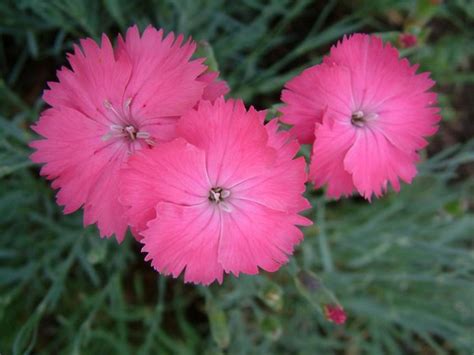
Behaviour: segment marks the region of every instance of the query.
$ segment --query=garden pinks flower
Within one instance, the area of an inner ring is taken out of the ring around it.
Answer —
[[[207,87],[213,85],[207,98],[214,98],[223,93],[227,86],[215,83],[216,75],[207,72],[202,59],[190,60],[196,48],[192,41],[183,42],[183,35],[175,37],[173,33],[164,36],[162,31],[149,26],[140,38],[138,27],[134,26],[127,31],[125,40],[119,36],[117,48],[113,48],[107,36],[103,35],[101,47],[91,39],[80,40],[81,48],[75,45],[73,54],[68,55],[68,59],[72,69],[63,68],[57,73],[59,82],[51,82],[43,97],[51,107],[45,110],[33,129],[45,138],[30,143],[37,151],[30,156],[34,162],[46,163],[40,173],[53,181],[52,187],[59,190],[57,197],[58,204],[64,206],[64,213],[70,213],[84,206],[84,225],[97,223],[101,236],[115,235],[119,241],[123,240],[128,223],[123,215],[124,209],[117,200],[118,192],[119,171],[130,155],[138,151],[175,138],[175,125],[180,116],[195,105],[204,95]]]
[[[400,188],[399,178],[409,184],[416,174],[415,164],[418,160],[418,151],[427,145],[426,137],[435,133],[440,118],[436,104],[436,94],[428,91],[434,84],[427,73],[416,74],[417,65],[411,66],[407,59],[399,59],[398,52],[389,44],[384,45],[381,39],[372,35],[356,34],[344,39],[331,49],[330,55],[324,58],[323,64],[311,67],[287,83],[282,93],[282,100],[286,105],[282,110],[283,114],[282,121],[294,125],[292,131],[302,143],[314,143],[309,176],[317,188],[328,184],[327,194],[331,197],[350,195],[355,189],[369,201],[374,193],[379,198],[387,188],[389,182],[397,192]]]
[[[298,227],[311,224],[309,220],[298,214],[310,205],[302,195],[305,189],[306,174],[304,158],[294,158],[299,146],[296,140],[291,140],[288,133],[277,131],[278,126],[275,120],[264,126],[265,111],[246,110],[242,102],[219,98],[213,103],[203,100],[197,108],[184,115],[177,125],[178,139],[162,144],[151,150],[142,150],[130,158],[123,172],[120,193],[120,201],[129,208],[129,222],[142,236],[143,250],[157,271],[177,277],[185,270],[185,282],[209,284],[216,280],[222,282],[224,272],[236,275],[240,273],[257,274],[260,268],[269,271],[275,271],[286,262],[294,247],[304,236]]]

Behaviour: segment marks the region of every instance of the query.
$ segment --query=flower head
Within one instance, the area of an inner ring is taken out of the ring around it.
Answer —
[[[242,102],[218,98],[214,104],[203,100],[196,110],[192,110],[183,116],[176,128],[180,138],[161,145],[152,150],[142,150],[128,161],[128,168],[124,170],[120,199],[123,204],[129,207],[129,222],[142,236],[143,250],[155,269],[164,274],[171,274],[176,277],[185,270],[185,282],[209,284],[216,280],[222,282],[224,272],[239,275],[239,273],[256,274],[259,267],[268,271],[275,271],[286,262],[294,247],[304,236],[296,225],[307,225],[312,222],[297,214],[310,206],[302,195],[306,178],[304,158],[293,159],[299,146],[286,132],[278,132],[276,121],[263,125],[265,112],[259,112],[251,108],[247,111]]]
[[[282,121],[295,125],[291,130],[302,143],[314,143],[310,172],[310,178],[318,188],[328,183],[328,196],[337,197],[351,194],[355,189],[369,200],[373,194],[381,197],[389,182],[397,192],[400,187],[399,178],[409,184],[416,174],[415,164],[418,159],[418,150],[426,146],[426,137],[436,133],[440,110],[436,106],[436,94],[427,91],[434,85],[428,73],[416,74],[417,65],[411,67],[407,59],[399,59],[397,50],[389,44],[385,45],[377,36],[356,34],[344,39],[331,49],[330,55],[324,58],[323,64],[312,67],[287,83],[281,99],[287,104],[282,110],[283,114]]]
[[[44,138],[30,143],[37,151],[30,156],[34,162],[46,163],[40,173],[52,181],[53,188],[58,189],[57,202],[64,207],[64,213],[70,213],[84,206],[84,225],[97,223],[101,236],[115,235],[121,242],[127,228],[127,222],[123,216],[124,208],[117,202],[119,171],[130,155],[176,137],[176,123],[180,116],[197,104],[210,85],[214,85],[215,75],[207,73],[202,59],[190,60],[196,48],[192,41],[183,42],[183,35],[175,37],[173,33],[164,36],[163,31],[148,26],[141,37],[135,25],[127,31],[125,39],[119,36],[117,48],[113,48],[107,36],[103,35],[100,46],[91,39],[80,40],[81,47],[75,45],[74,53],[67,56],[72,69],[62,68],[57,74],[59,82],[51,82],[43,97],[51,107],[45,110],[33,129]]]

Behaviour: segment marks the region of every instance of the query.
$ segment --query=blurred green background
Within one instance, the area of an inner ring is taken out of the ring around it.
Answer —
[[[473,101],[474,79],[474,2],[466,0],[370,1],[249,0],[239,1],[210,0],[158,1],[100,0],[1,0],[0,9],[0,354],[363,354],[472,354],[474,350],[474,201],[474,140]],[[48,80],[55,80],[55,70],[66,63],[65,55],[79,38],[87,36],[98,39],[102,32],[114,36],[136,22],[142,29],[149,24],[184,33],[211,45],[203,47],[209,56],[211,47],[223,77],[232,87],[229,97],[239,97],[261,109],[278,105],[282,84],[305,68],[318,62],[336,40],[355,31],[376,33],[400,47],[399,34],[405,32],[417,35],[418,44],[400,51],[436,79],[443,119],[439,133],[433,139],[419,167],[420,172],[413,184],[370,204],[356,197],[338,202],[325,200],[321,192],[307,192],[315,208],[308,213],[315,221],[289,264],[276,273],[226,278],[222,286],[198,287],[158,275],[143,261],[138,244],[129,237],[120,248],[114,240],[101,240],[94,226],[83,230],[81,212],[63,217],[48,183],[38,176],[39,168],[28,161],[28,142],[35,137],[29,128],[45,106],[40,97]],[[320,307],[337,300],[348,313],[347,323],[341,327],[327,321]]]

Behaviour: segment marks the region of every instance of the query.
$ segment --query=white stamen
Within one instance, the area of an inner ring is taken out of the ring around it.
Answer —
[[[209,192],[208,199],[213,203],[218,204],[222,204],[225,200],[226,198],[230,196],[230,191],[226,189],[224,189],[220,187],[214,187],[209,190]]]
[[[224,189],[223,189],[221,193],[221,197],[224,199],[230,196],[230,190]]]
[[[376,113],[368,113],[370,114],[366,115],[366,119],[367,121],[376,120],[378,118],[378,114]]]
[[[221,196],[220,192],[217,192],[213,190],[211,190],[210,193],[212,195],[212,199],[215,201],[220,201],[220,196]]]
[[[111,103],[107,100],[104,100],[103,104],[106,109],[111,109],[112,107]]]
[[[112,104],[111,104],[109,100],[104,100],[103,104],[105,108],[109,110],[115,115],[117,119],[122,120],[122,117]]]
[[[366,119],[363,112],[359,110],[351,114],[351,124],[357,127],[364,127],[366,122]]]
[[[125,100],[123,110],[128,119],[131,119],[131,105],[132,99],[130,96],[129,98]]]
[[[110,128],[112,131],[123,132],[123,127],[119,125],[111,125]]]
[[[145,141],[148,145],[153,146],[157,145],[156,144],[155,141],[151,138],[147,139],[145,139]]]
[[[127,138],[132,141],[135,141],[137,139],[143,139],[148,145],[153,146],[156,144],[153,138],[149,132],[144,131],[140,131],[132,124],[129,123],[133,121],[131,113],[131,109],[132,97],[128,97],[123,103],[122,109],[120,113],[111,103],[109,100],[104,100],[103,104],[106,109],[113,113],[113,114],[117,120],[112,120],[120,124],[112,124],[110,127],[110,131],[105,134],[102,138],[103,141],[106,141],[112,138]],[[130,149],[134,150],[133,145]]]
[[[351,124],[357,127],[362,127],[366,126],[369,122],[377,119],[378,118],[378,114],[374,112],[366,113],[360,110],[353,112],[351,116]]]
[[[130,125],[124,128],[124,131],[127,132],[131,140],[135,140],[136,136],[136,128]]]
[[[226,212],[230,213],[233,210],[231,205],[225,202],[224,202],[220,204],[221,209]]]
[[[355,112],[351,115],[355,118],[360,119],[364,118],[364,114],[361,110]]]
[[[113,132],[108,132],[108,133],[102,136],[101,139],[102,141],[106,141],[113,137]]]
[[[145,139],[145,140],[150,138],[151,137],[149,133],[144,131],[139,131],[138,133],[137,131],[136,137],[138,138]]]

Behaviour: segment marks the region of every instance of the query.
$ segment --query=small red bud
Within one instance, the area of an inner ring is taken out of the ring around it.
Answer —
[[[413,47],[417,45],[417,36],[413,34],[407,33],[403,33],[399,35],[399,41],[401,45],[401,47],[406,48],[408,48]]]
[[[336,324],[344,324],[347,318],[347,316],[345,312],[342,307],[335,305],[325,305],[324,308],[325,315],[327,319],[328,320]]]

